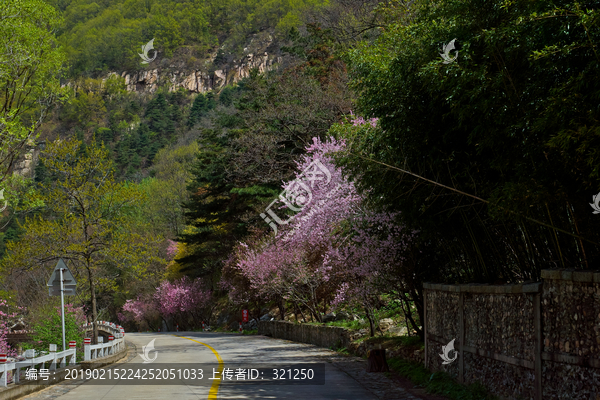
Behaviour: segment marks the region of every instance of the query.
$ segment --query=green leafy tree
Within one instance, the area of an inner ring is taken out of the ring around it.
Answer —
[[[146,202],[144,206],[144,213],[150,224],[156,232],[166,237],[176,237],[184,232],[185,224],[183,204],[189,200],[189,194],[187,186],[193,177],[191,168],[197,158],[198,146],[196,141],[188,145],[177,147],[168,147],[161,150],[156,155],[152,169],[154,177],[146,179],[139,185],[147,194]]]
[[[76,140],[66,141],[59,140],[49,144],[41,159],[48,171],[57,179],[43,185],[42,198],[47,208],[47,215],[27,218],[22,227],[25,231],[20,241],[7,244],[7,257],[2,260],[2,270],[6,273],[22,273],[31,269],[52,268],[59,258],[64,258],[73,269],[80,282],[87,286],[94,329],[94,341],[97,337],[97,327],[95,323],[98,315],[96,298],[98,290],[115,290],[117,281],[126,278],[142,278],[149,273],[149,266],[160,262],[157,251],[160,239],[146,233],[134,224],[135,209],[144,199],[143,193],[125,182],[117,182],[114,178],[113,169],[105,148],[92,143],[83,155],[78,155],[82,143]]]
[[[333,130],[349,142],[349,152],[342,161],[373,201],[401,211],[410,225],[421,232],[420,254],[414,268],[421,274],[419,280],[510,282],[539,279],[541,267],[597,268],[600,254],[600,236],[588,202],[600,187],[600,158],[597,151],[600,114],[596,100],[600,94],[598,44],[600,40],[600,14],[594,2],[465,1],[423,1],[414,3],[407,15],[405,7],[391,6],[386,11],[399,22],[389,25],[376,43],[366,42],[348,53],[352,84],[359,95],[360,109],[366,117],[379,117],[376,126],[339,125]],[[458,59],[446,65],[439,54],[442,45],[457,37]]]
[[[57,45],[54,34],[61,22],[58,12],[52,7],[40,0],[5,0],[0,8],[0,183],[9,177],[11,168],[25,145],[37,137],[39,127],[54,103],[65,95],[65,90],[60,88],[59,78],[65,58],[63,51]]]
[[[41,314],[31,328],[33,332],[31,347],[39,351],[48,351],[50,344],[56,344],[59,351],[62,351],[62,326],[61,309],[52,302],[41,307],[37,310],[37,314]],[[85,317],[82,308],[75,308],[70,304],[65,304],[65,342],[68,347],[69,341],[76,341],[78,345],[82,344],[84,336],[83,324],[85,323]]]

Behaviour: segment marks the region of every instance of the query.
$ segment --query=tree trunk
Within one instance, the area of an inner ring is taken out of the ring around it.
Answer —
[[[417,313],[419,321],[421,325],[421,329],[413,318],[412,313],[409,312],[409,319],[414,328],[421,340],[424,340],[424,330],[425,322],[423,318],[424,314],[423,305],[423,291],[419,292],[416,288],[410,288],[410,294],[412,298],[417,309]],[[408,299],[404,299],[407,301],[408,305]]]
[[[307,306],[311,314],[312,315],[316,322],[322,322],[321,314],[320,313],[318,309],[318,304],[316,305],[317,307],[315,308],[311,305],[307,304],[306,306]]]
[[[92,319],[93,327],[93,336],[92,340],[94,344],[97,344],[98,337],[97,314],[97,308],[95,292],[95,287],[92,275],[91,270],[88,263],[88,274],[89,282],[91,297]]]
[[[300,314],[301,315],[304,322],[305,323],[307,322],[306,318],[301,308],[297,306],[298,310],[299,310]]]
[[[286,313],[285,301],[284,299],[280,299],[278,306],[280,313],[280,320],[285,320],[285,311]]]
[[[387,363],[386,356],[386,349],[373,349],[368,352],[368,357],[367,372],[389,372],[389,367]]]
[[[373,317],[371,311],[369,307],[365,306],[365,309],[366,315],[370,325],[370,329],[371,337],[374,337],[375,335],[375,331]]]

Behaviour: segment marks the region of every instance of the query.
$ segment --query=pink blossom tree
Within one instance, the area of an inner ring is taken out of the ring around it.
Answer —
[[[203,320],[209,321],[213,306],[211,300],[212,294],[210,290],[206,290],[204,282],[200,279],[191,280],[187,276],[173,282],[164,281],[156,288],[154,293],[134,300],[127,300],[123,306],[120,318],[122,322],[132,321],[141,328],[146,324],[153,330],[157,328],[156,323],[162,318],[165,322],[172,320],[183,328],[191,328],[199,326]]]
[[[158,306],[153,296],[142,296],[144,297],[139,297],[135,300],[127,300],[123,306],[123,313],[118,313],[119,321],[123,324],[130,322],[134,323],[139,329],[143,330],[149,328],[156,331],[160,325],[160,314],[158,310]]]
[[[308,310],[316,320],[321,321],[319,306],[321,300],[334,306],[344,304],[361,305],[365,310],[374,335],[373,309],[378,295],[390,289],[386,279],[405,262],[405,254],[416,232],[407,232],[399,221],[399,215],[385,212],[376,212],[366,205],[363,197],[357,192],[353,183],[344,176],[343,170],[334,164],[333,157],[345,148],[344,142],[333,139],[324,142],[314,138],[312,144],[306,148],[306,154],[298,166],[297,178],[283,185],[285,196],[292,200],[301,199],[295,203],[290,200],[287,210],[298,211],[293,217],[280,223],[277,232],[238,246],[225,272],[232,294],[239,293],[233,285],[232,269],[245,278],[248,286],[254,293],[264,299],[283,298]],[[377,119],[366,121],[359,117],[351,117],[352,126],[376,127]],[[299,186],[306,188],[310,183],[310,193],[293,192]],[[298,181],[308,176],[315,179],[305,179],[304,186]],[[282,206],[279,210],[280,216],[287,208]],[[314,178],[320,173],[321,179]]]
[[[181,323],[183,327],[190,327],[197,326],[201,323],[203,319],[209,322],[212,310],[211,305],[211,298],[212,294],[210,290],[206,290],[204,282],[199,278],[192,281],[187,276],[173,282],[163,281],[154,294],[154,298],[158,304],[158,308],[163,318],[174,318],[175,321]]]
[[[169,260],[173,260],[179,251],[177,242],[169,239],[167,240],[168,246],[166,252],[167,253],[167,257]]]
[[[324,265],[333,267],[338,265],[339,278],[342,282],[337,291],[333,305],[347,304],[363,306],[370,324],[371,335],[374,335],[374,308],[380,294],[388,292],[395,287],[393,278],[406,261],[406,256],[414,238],[417,232],[409,231],[398,223],[399,214],[395,213],[364,211],[352,216],[348,221],[347,232],[338,235],[338,246],[333,247],[327,254],[324,261]]]
[[[360,202],[360,198],[356,193],[353,184],[344,178],[340,169],[335,167],[331,155],[343,148],[344,144],[333,139],[323,142],[315,137],[312,144],[306,148],[307,153],[299,163],[295,180],[283,184],[284,192],[290,202],[288,207],[281,207],[278,211],[280,215],[287,210],[297,211],[291,220],[287,219],[279,228],[275,235],[270,235],[249,245],[245,243],[238,246],[235,267],[250,283],[250,288],[266,299],[277,297],[285,299],[308,310],[316,320],[321,321],[320,301],[330,300],[333,293],[332,272],[329,267],[323,265],[323,257],[333,245],[333,232],[343,220],[350,216]]]
[[[9,356],[16,356],[16,350],[12,348],[8,343],[7,338],[10,328],[15,321],[15,319],[18,315],[16,311],[12,312],[9,311],[9,305],[7,301],[3,299],[0,299],[0,353],[5,353]]]

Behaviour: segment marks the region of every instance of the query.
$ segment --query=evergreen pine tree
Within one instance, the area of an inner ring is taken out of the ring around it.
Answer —
[[[196,97],[191,108],[190,113],[187,124],[190,128],[194,126],[200,119],[204,113],[207,109],[207,99],[203,93],[199,93]]]
[[[206,107],[207,111],[210,110],[214,109],[216,106],[216,101],[214,92],[210,91],[212,92],[208,92],[206,96],[206,102],[207,106]]]
[[[223,89],[219,95],[219,103],[225,106],[231,106],[233,101],[233,88],[229,86],[228,86]]]

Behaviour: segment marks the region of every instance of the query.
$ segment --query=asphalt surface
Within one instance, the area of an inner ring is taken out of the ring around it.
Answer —
[[[362,399],[366,400],[386,398],[395,399],[412,399],[402,393],[382,396],[363,382],[326,358],[332,355],[331,351],[313,346],[259,336],[245,336],[230,334],[191,332],[173,333],[128,333],[125,338],[136,346],[136,353],[132,353],[132,359],[107,368],[129,369],[133,367],[169,369],[179,370],[202,369],[204,379],[200,381],[179,381],[176,375],[162,376],[163,380],[142,381],[138,379],[120,380],[117,384],[87,380],[81,380],[62,383],[26,397],[30,400],[53,399],[69,400],[136,399],[150,400],[155,399],[210,399],[290,399],[331,400]],[[317,375],[319,364],[324,372],[324,384],[301,385],[291,380],[278,380],[276,384],[269,384],[273,376],[272,369],[306,362],[314,366]],[[249,369],[265,368],[260,370],[268,378],[247,379],[247,371],[243,381],[230,374],[231,380],[227,380],[224,376],[228,368],[233,371],[238,368]],[[143,348],[154,339],[154,351],[147,352],[147,358],[155,361],[143,364]],[[221,379],[208,380],[213,376]],[[133,381],[143,383],[134,385]],[[383,386],[389,386],[384,381]]]

